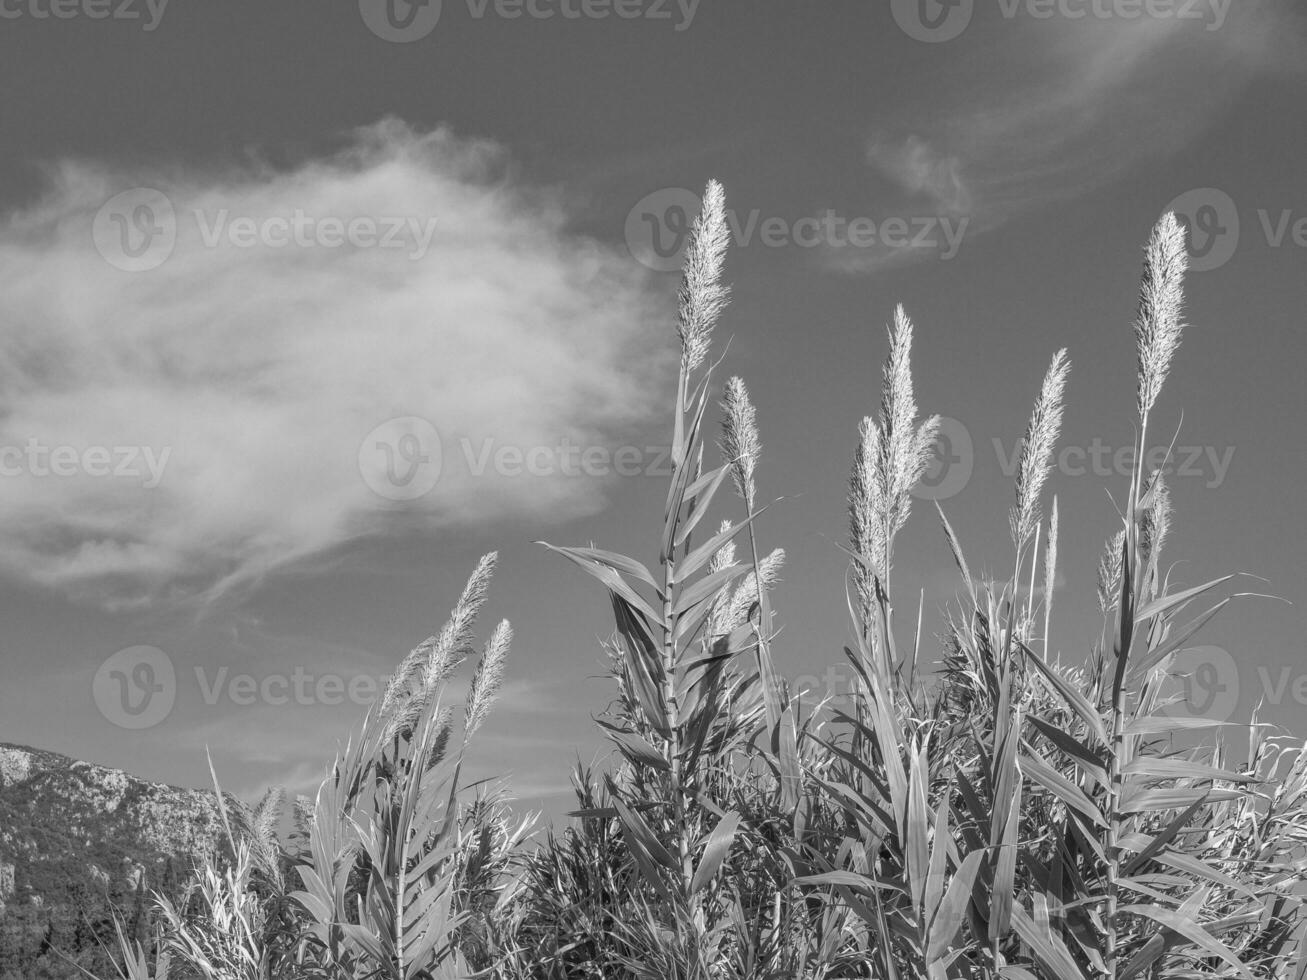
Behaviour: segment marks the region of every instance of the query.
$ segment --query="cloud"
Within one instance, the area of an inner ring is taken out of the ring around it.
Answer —
[[[609,447],[639,431],[654,413],[652,391],[670,362],[666,326],[655,324],[647,275],[621,253],[571,232],[559,194],[524,186],[497,145],[387,121],[360,131],[336,154],[280,169],[254,163],[235,171],[203,173],[177,166],[141,171],[83,162],[60,163],[43,198],[0,220],[0,549],[0,568],[11,577],[107,608],[135,608],[198,595],[212,597],[281,569],[304,565],[358,539],[511,519],[564,520],[602,508],[613,467],[568,468],[567,447]],[[413,500],[393,477],[432,459],[431,440],[390,419],[427,419],[443,447],[438,483]],[[499,465],[499,451],[528,454],[536,466]]]
[[[912,96],[910,87],[867,140],[866,154],[883,212],[968,217],[968,240],[1027,209],[1082,194],[1135,168],[1144,160],[1171,154],[1194,141],[1259,76],[1302,72],[1303,16],[1282,0],[1242,0],[1231,10],[1227,0],[1181,7],[1205,17],[1050,16],[1046,19],[1029,16],[1026,3],[1008,0],[978,12],[968,32],[948,45],[950,57],[932,69],[927,102]],[[846,271],[869,272],[901,257],[932,257],[934,249],[832,250],[829,262]],[[1069,4],[1068,9],[1088,11],[1090,4]],[[1116,6],[1103,2],[1092,9],[1112,11]]]
[[[942,215],[964,214],[970,210],[971,196],[962,179],[960,172],[960,160],[955,156],[942,155],[919,137],[912,135],[901,141],[892,141],[876,138],[870,139],[867,149],[868,162],[907,193],[924,196]]]

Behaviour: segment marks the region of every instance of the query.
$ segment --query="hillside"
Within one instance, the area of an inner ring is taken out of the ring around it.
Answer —
[[[148,782],[125,773],[27,747],[0,743],[0,980],[70,976],[71,967],[54,950],[74,953],[87,965],[95,957],[99,943],[112,937],[109,903],[134,912],[129,928],[141,927],[143,900],[149,889],[175,890],[197,858],[212,850],[220,829],[213,794]]]

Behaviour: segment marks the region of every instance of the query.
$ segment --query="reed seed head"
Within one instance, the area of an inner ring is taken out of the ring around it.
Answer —
[[[1016,486],[1016,504],[1011,515],[1011,532],[1016,547],[1021,547],[1034,533],[1040,522],[1040,499],[1051,469],[1051,460],[1062,425],[1064,393],[1070,365],[1064,348],[1055,355],[1046,374],[1025,433]]]
[[[1154,405],[1169,371],[1183,331],[1184,278],[1188,267],[1188,256],[1185,230],[1175,215],[1168,213],[1155,226],[1148,245],[1141,285],[1138,315],[1134,327],[1138,358],[1137,405],[1141,421],[1145,419]]]
[[[1125,542],[1125,532],[1121,529],[1106,544],[1098,564],[1097,589],[1100,608],[1105,615],[1115,606],[1121,590],[1121,580],[1123,572],[1123,550]]]
[[[1047,543],[1045,553],[1045,603],[1051,604],[1056,575],[1058,556],[1059,530],[1059,518],[1058,499],[1054,495],[1051,511]]]
[[[739,626],[744,625],[754,604],[758,602],[760,580],[764,591],[769,591],[779,579],[779,574],[785,559],[785,550],[777,548],[759,560],[758,569],[748,573],[734,592],[725,617],[725,633]]]
[[[879,418],[864,418],[859,429],[859,442],[850,479],[849,499],[851,540],[854,551],[872,564],[870,570],[855,561],[854,578],[860,597],[867,603],[872,595],[872,575],[884,580],[889,571],[893,538],[907,521],[911,507],[911,491],[921,479],[931,459],[940,423],[937,415],[916,426],[917,411],[911,373],[911,347],[915,328],[902,306],[898,306],[889,333],[890,349],[883,371],[883,389]]]
[[[487,643],[473,678],[465,711],[465,738],[469,738],[481,726],[498,696],[503,680],[507,655],[513,636],[511,625],[506,619],[498,624]]]
[[[755,469],[761,450],[756,421],[756,412],[743,381],[733,376],[726,384],[723,401],[724,418],[721,451],[731,469],[731,474],[737,490],[749,512],[753,512],[756,494]]]
[[[710,348],[712,330],[729,300],[730,289],[721,282],[725,256],[730,238],[726,214],[724,189],[717,180],[709,181],[704,194],[702,210],[692,226],[684,260],[682,280],[678,295],[678,334],[681,342],[683,367],[687,376],[702,364]]]
[[[1145,562],[1154,562],[1161,552],[1170,528],[1172,509],[1169,487],[1159,469],[1152,476],[1145,494],[1148,504],[1140,516],[1140,550]]]
[[[735,557],[736,550],[735,543],[732,539],[724,545],[714,554],[709,563],[708,573],[712,574],[736,564]],[[722,521],[718,530],[718,534],[724,534],[732,528],[731,521]]]
[[[887,510],[886,481],[883,475],[883,454],[881,446],[881,431],[875,419],[867,416],[859,425],[859,438],[850,479],[849,504],[851,546],[864,561],[854,563],[854,576],[859,595],[867,603],[872,597],[871,579],[873,575],[882,573],[886,562],[885,523],[882,516]],[[867,568],[862,562],[869,562],[871,567]]]
[[[434,697],[440,686],[464,661],[473,651],[473,630],[478,613],[486,601],[489,585],[497,563],[497,552],[491,552],[481,558],[466,584],[464,590],[449,619],[438,634],[429,638],[409,653],[391,679],[383,696],[381,712],[387,719],[387,736],[409,729],[425,705]]]

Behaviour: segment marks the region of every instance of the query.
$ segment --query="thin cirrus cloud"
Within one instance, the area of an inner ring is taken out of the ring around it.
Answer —
[[[1021,3],[995,6],[992,17],[977,15],[967,34],[942,46],[956,52],[930,81],[928,107],[907,97],[899,103],[905,114],[878,127],[865,144],[866,161],[887,210],[967,222],[966,239],[972,239],[1026,209],[1084,193],[1123,174],[1147,158],[1172,153],[1195,140],[1257,77],[1302,71],[1303,17],[1283,0],[1250,0],[1226,11],[1224,19],[1094,17],[1037,19],[1019,13],[1009,19],[1001,11],[1025,9]],[[835,249],[826,254],[833,266],[847,272],[872,272],[895,260],[933,257],[936,249]]]
[[[91,604],[120,609],[224,592],[274,570],[310,561],[352,540],[393,531],[397,518],[430,529],[514,517],[562,519],[593,512],[605,502],[605,471],[580,479],[557,457],[543,458],[530,477],[486,462],[485,449],[610,445],[641,426],[653,412],[650,390],[668,349],[663,330],[654,327],[648,278],[624,253],[570,232],[560,195],[522,185],[500,147],[439,131],[423,133],[388,120],[358,132],[341,152],[284,170],[258,166],[197,177],[193,172],[127,172],[81,161],[60,164],[41,200],[0,219],[0,447],[9,447],[0,510],[0,561],[5,574]],[[405,503],[375,493],[360,475],[360,447],[368,434],[391,419],[412,416],[431,421],[444,448],[442,476],[429,494]],[[141,186],[161,190],[175,210],[176,244],[166,261],[145,271],[126,272],[106,261],[92,233],[97,213],[114,195]],[[53,476],[14,451],[34,442],[43,449],[104,447],[123,476],[105,475],[103,455]],[[364,237],[340,247],[317,228],[363,217],[387,229],[405,220],[395,248]],[[308,223],[288,248],[285,231],[248,240],[244,226],[298,215]]]

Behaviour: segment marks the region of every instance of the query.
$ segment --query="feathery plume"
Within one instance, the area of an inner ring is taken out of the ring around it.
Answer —
[[[437,637],[433,635],[411,650],[391,676],[382,697],[380,712],[382,716],[388,716],[400,707],[400,702],[411,693],[411,685],[415,677],[420,671],[436,645]]]
[[[710,560],[708,568],[708,574],[712,574],[736,564],[735,558],[736,548],[733,540],[723,545],[713,556]],[[732,522],[724,520],[719,526],[718,533],[723,534],[732,529]]]
[[[284,787],[272,787],[267,791],[254,810],[251,821],[250,830],[251,836],[259,846],[275,851],[279,825],[286,797]]]
[[[1051,629],[1051,615],[1054,596],[1058,558],[1059,520],[1058,500],[1055,494],[1052,503],[1045,557],[1044,578],[1044,613],[1045,617],[1044,634],[1045,652],[1047,655]]]
[[[890,334],[890,350],[884,369],[884,384],[880,421],[885,499],[891,505],[893,519],[888,525],[887,536],[891,539],[905,524],[910,511],[911,493],[929,465],[940,422],[939,416],[932,416],[916,427],[917,408],[911,371],[911,350],[915,327],[900,304],[895,311],[895,322]]]
[[[473,629],[476,618],[488,595],[489,584],[495,569],[498,557],[496,552],[491,552],[480,559],[450,617],[439,636],[433,656],[428,658],[422,677],[424,691],[430,692],[472,652]]]
[[[1098,564],[1097,589],[1100,608],[1105,616],[1115,605],[1121,589],[1121,579],[1123,572],[1123,551],[1126,533],[1122,530],[1117,532],[1107,543]]]
[[[735,486],[749,513],[753,513],[756,493],[754,473],[761,450],[756,421],[756,413],[744,383],[739,377],[733,377],[726,383],[722,405],[724,413],[721,451],[730,469]]]
[[[1148,505],[1140,517],[1140,546],[1143,563],[1148,564],[1155,562],[1160,554],[1169,530],[1172,511],[1169,487],[1160,469],[1153,473],[1145,494]]]
[[[316,808],[315,800],[307,795],[299,794],[294,801],[292,814],[295,827],[298,832],[306,837],[310,834],[313,825]]]
[[[1188,255],[1184,228],[1174,214],[1165,214],[1153,230],[1147,249],[1141,287],[1138,314],[1134,327],[1138,357],[1137,405],[1141,421],[1146,419],[1156,400],[1169,371],[1174,355],[1180,344],[1183,327],[1184,278],[1188,267]]]
[[[496,627],[487,643],[483,654],[472,681],[465,710],[465,739],[470,738],[484,721],[497,696],[502,684],[506,659],[513,635],[510,623],[505,619]]]
[[[269,880],[280,884],[282,880],[280,862],[281,848],[279,830],[286,794],[282,787],[271,787],[266,793],[252,812],[248,828],[251,856],[257,867]]]
[[[434,739],[428,756],[425,763],[426,770],[432,769],[445,759],[450,745],[452,732],[452,711],[448,706],[438,708],[432,723],[437,734]]]
[[[856,590],[864,608],[868,607],[874,597],[873,576],[881,573],[885,566],[885,525],[880,516],[886,509],[883,479],[881,475],[881,436],[879,427],[873,418],[867,417],[860,423],[858,444],[850,477],[849,504],[851,545],[855,553],[864,560],[852,563]]]
[[[907,496],[923,477],[934,455],[942,421],[941,416],[933,415],[922,422],[906,453],[904,498],[910,503],[910,497]],[[900,526],[905,523],[908,515],[906,511],[901,515]]]
[[[1061,430],[1064,392],[1070,365],[1064,348],[1054,356],[1046,374],[1025,433],[1016,486],[1016,504],[1011,513],[1010,522],[1014,544],[1019,548],[1027,542],[1040,522],[1040,498],[1050,472],[1052,455]]]
[[[730,631],[730,627],[726,625],[728,621],[731,602],[731,593],[729,587],[723,587],[714,599],[708,619],[707,634],[711,639]],[[729,541],[714,554],[708,565],[707,574],[711,575],[736,565],[736,549],[734,541]],[[725,533],[731,529],[732,522],[724,520],[719,527],[719,533]]]
[[[748,573],[734,592],[729,605],[725,608],[720,631],[726,633],[737,627],[746,624],[752,607],[759,602],[759,581],[761,581],[763,589],[769,591],[779,579],[779,574],[785,559],[785,553],[783,549],[778,548],[759,560],[757,571]]]
[[[898,307],[889,333],[890,351],[885,364],[882,400],[878,418],[865,418],[861,424],[849,492],[851,543],[856,552],[872,565],[869,570],[860,562],[854,562],[855,586],[865,608],[873,596],[872,576],[885,580],[890,568],[893,538],[907,521],[911,506],[911,493],[929,465],[941,420],[935,415],[916,426],[917,409],[911,374],[911,350],[914,328],[903,307]]]
[[[901,485],[910,477],[909,468],[912,452],[913,429],[917,413],[911,369],[911,349],[914,332],[914,327],[903,306],[899,304],[895,310],[893,327],[889,333],[890,351],[883,369],[884,378],[880,420],[883,433],[887,438],[885,447],[892,465],[890,469],[891,481],[888,485],[887,495],[892,497],[911,489],[915,479],[905,488]]]
[[[412,732],[417,724],[428,702],[421,691],[408,690],[398,695],[388,713],[383,715],[385,723],[382,734],[382,742],[386,743],[401,735],[406,735]]]
[[[472,652],[473,629],[477,615],[485,602],[498,557],[495,551],[480,558],[449,618],[438,634],[429,638],[409,653],[391,679],[382,698],[381,714],[388,719],[387,734],[388,738],[408,728],[441,684]]]
[[[685,255],[682,280],[678,295],[678,335],[681,341],[683,369],[687,376],[702,364],[710,348],[712,329],[729,299],[730,288],[721,284],[724,261],[730,238],[726,215],[724,189],[718,181],[712,179],[706,187],[701,212],[693,223]]]

